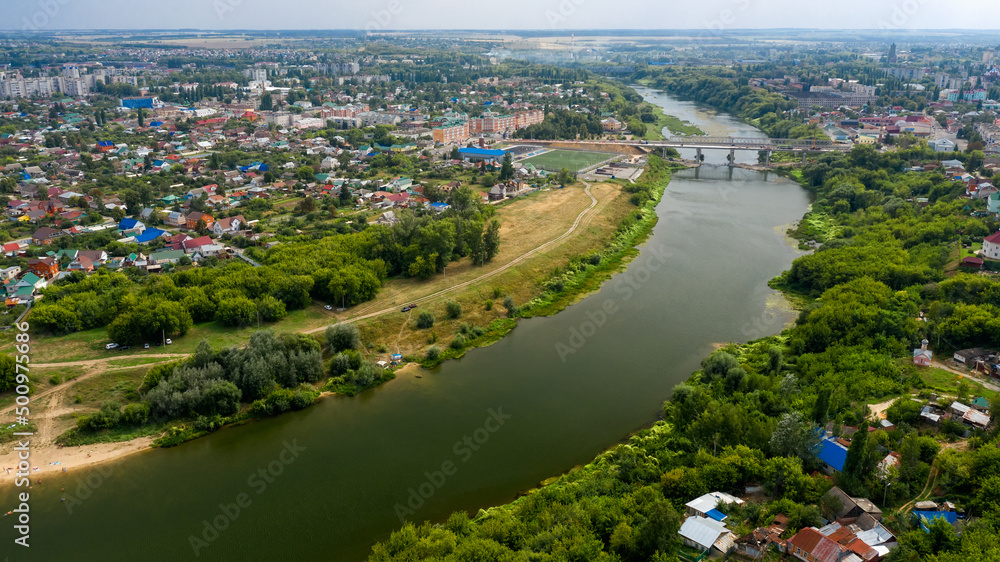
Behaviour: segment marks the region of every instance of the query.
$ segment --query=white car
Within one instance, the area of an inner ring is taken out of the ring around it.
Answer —
[[[148,349],[150,348],[150,344],[149,343],[145,343],[144,345],[144,349]]]
[[[170,345],[172,344],[172,340],[170,339],[166,339],[166,345]]]
[[[333,310],[332,309],[332,306],[330,305],[325,305],[324,308],[329,311]]]
[[[119,347],[119,344],[115,343],[108,343],[110,344],[106,344],[106,350],[110,350],[115,349]]]

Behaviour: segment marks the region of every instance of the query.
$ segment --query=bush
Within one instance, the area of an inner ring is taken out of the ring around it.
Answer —
[[[332,377],[336,377],[341,376],[347,373],[347,371],[351,369],[351,361],[348,355],[343,353],[339,353],[330,361],[329,374]]]
[[[504,300],[503,304],[507,312],[507,317],[510,318],[516,317],[518,313],[518,309],[514,302],[513,297],[507,296]]]
[[[426,358],[431,361],[437,360],[441,353],[440,347],[436,346],[432,346],[426,350]]]
[[[360,345],[360,335],[357,326],[353,324],[348,324],[341,323],[328,327],[325,334],[325,344],[327,349],[332,353],[336,353],[348,350],[357,349]]]
[[[426,329],[431,328],[434,324],[434,318],[433,314],[428,311],[422,311],[418,316],[416,323],[417,329]]]
[[[462,313],[462,306],[455,301],[449,300],[446,304],[446,311],[449,318],[454,319],[459,318]]]
[[[449,345],[452,349],[457,350],[461,350],[465,348],[466,344],[466,340],[464,336],[458,333],[451,341]]]
[[[484,303],[484,307],[486,311],[488,311],[492,310],[494,304],[494,300],[486,300]]]

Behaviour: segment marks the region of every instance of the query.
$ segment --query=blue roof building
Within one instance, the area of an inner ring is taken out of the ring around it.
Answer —
[[[159,237],[167,235],[167,232],[156,228],[149,228],[134,238],[136,243],[146,243],[150,242]]]
[[[121,101],[121,106],[132,109],[145,108],[152,108],[154,97],[134,97],[132,98],[123,98]]]
[[[915,511],[912,512],[913,516],[917,518],[922,530],[929,532],[928,526],[934,519],[939,518],[945,519],[950,524],[954,525],[959,517],[958,513],[951,511]]]
[[[832,439],[827,438],[822,440],[820,444],[819,457],[822,462],[829,467],[839,472],[843,470],[843,467],[847,457],[847,448]]]
[[[498,161],[502,160],[507,151],[503,150],[497,150],[477,148],[461,148],[459,151],[460,158],[472,161]]]
[[[117,228],[122,231],[126,231],[135,229],[140,228],[144,228],[144,224],[136,219],[129,218],[125,218],[121,220]]]

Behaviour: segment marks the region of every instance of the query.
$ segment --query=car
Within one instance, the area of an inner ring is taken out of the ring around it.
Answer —
[[[324,308],[328,311],[332,311],[333,309],[331,305],[325,305]]]
[[[168,338],[165,342],[167,346],[172,344],[172,340]]]
[[[124,351],[130,349],[130,346],[126,345],[118,348],[120,351]]]
[[[150,345],[149,343],[145,343],[144,345],[144,349],[150,349]]]
[[[116,348],[119,347],[119,344],[115,343],[108,343],[110,344],[106,344],[106,350],[111,350]]]

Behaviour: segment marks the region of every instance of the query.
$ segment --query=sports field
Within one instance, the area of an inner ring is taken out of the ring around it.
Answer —
[[[563,168],[575,171],[597,164],[614,156],[613,154],[592,152],[564,150],[553,150],[521,161],[525,164],[530,164],[538,168],[551,171],[557,171]]]

